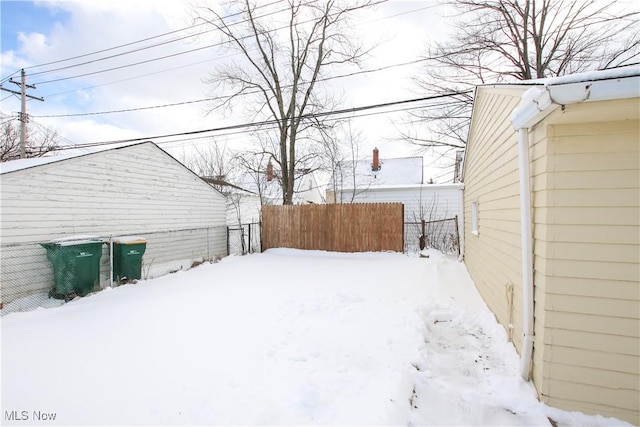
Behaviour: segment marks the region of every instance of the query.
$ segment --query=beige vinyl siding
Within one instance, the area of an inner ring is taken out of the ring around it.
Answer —
[[[606,415],[640,424],[640,150],[638,103],[636,99],[602,103],[587,103],[568,106],[564,116],[549,117],[548,122],[546,189],[536,201],[536,239],[545,241],[544,245],[536,245],[536,254],[544,258],[544,263],[535,264],[545,277],[545,321],[543,363],[537,363],[536,378],[544,403],[562,408]],[[627,111],[618,121],[600,122],[596,113],[609,108],[618,111]],[[572,113],[577,119],[576,124],[570,121]]]
[[[532,377],[541,399],[551,406],[614,417],[640,424],[640,189],[640,104],[637,99],[572,104],[557,110],[529,131],[533,217],[535,329]],[[522,330],[519,201],[516,135],[510,124],[510,116],[525,88],[487,87],[478,88],[465,160],[464,180],[465,188],[464,203],[465,215],[470,219],[472,203],[478,202],[479,234],[472,234],[470,220],[466,225],[465,263],[484,300],[504,326],[509,323],[505,287],[506,282],[514,283],[516,292],[513,305],[514,343],[519,352]]]
[[[478,236],[471,233],[471,220],[465,221],[465,264],[481,295],[500,323],[507,328],[511,321],[514,327],[513,339],[518,351],[521,343],[522,324],[521,262],[517,149],[517,136],[508,119],[511,112],[518,104],[522,90],[509,90],[505,88],[487,90],[479,87],[476,97],[476,104],[465,161],[464,184],[464,218],[471,219],[471,203],[478,202]],[[506,287],[509,283],[514,285],[514,298],[510,320]]]

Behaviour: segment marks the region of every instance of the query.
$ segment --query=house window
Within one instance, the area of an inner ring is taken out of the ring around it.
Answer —
[[[471,209],[472,207],[471,217],[472,215],[471,233],[475,235],[479,235],[478,226],[478,202],[472,202]]]

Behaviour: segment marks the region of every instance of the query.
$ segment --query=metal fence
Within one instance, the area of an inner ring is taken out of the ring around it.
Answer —
[[[47,258],[47,251],[39,241],[19,244],[9,244],[0,246],[0,279],[1,315],[16,311],[24,311],[43,306],[48,307],[63,304],[61,300],[48,297],[48,292],[55,287],[53,265]],[[205,262],[213,262],[227,254],[227,234],[226,225],[221,227],[199,228],[152,232],[130,233],[143,237],[147,241],[145,253],[142,259],[141,279],[149,279],[173,272],[188,269],[195,265]],[[122,236],[95,236],[104,243],[101,247],[99,281],[99,290],[112,285],[112,274],[110,248],[110,239]]]
[[[435,249],[446,254],[455,254],[460,255],[460,245],[458,219],[457,217],[437,220],[414,222],[406,222],[404,227],[405,237],[405,245],[404,249],[405,253],[413,253],[418,252],[423,249]]]
[[[259,223],[249,223],[245,224],[240,224],[235,226],[227,227],[227,254],[238,254],[242,255],[250,253],[261,252],[262,245],[261,224]]]
[[[227,254],[244,254],[262,251],[262,232],[260,223],[250,223],[231,227],[215,227],[139,233],[147,241],[146,248],[142,261],[141,279],[145,280],[181,270],[185,270],[204,262],[214,262]],[[40,242],[0,245],[0,316],[11,312],[32,310],[38,307],[50,307],[60,305],[65,301],[48,297],[49,291],[54,288],[53,264],[47,259],[47,252]],[[404,223],[404,253],[418,252],[423,248],[433,248],[445,253],[459,253],[460,249],[457,217],[433,221],[411,222]],[[113,282],[109,241],[117,236],[97,236],[104,243],[101,247],[99,289],[118,284]]]

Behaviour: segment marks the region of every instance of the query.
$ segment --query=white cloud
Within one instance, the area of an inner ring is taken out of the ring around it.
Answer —
[[[209,97],[211,88],[202,81],[220,60],[211,48],[133,67],[128,67],[54,83],[45,83],[53,79],[91,73],[106,68],[114,68],[199,47],[212,39],[207,36],[173,43],[53,73],[34,75],[40,71],[110,55],[117,52],[107,51],[99,55],[28,70],[30,83],[40,83],[32,94],[45,97],[45,102],[29,102],[29,113],[35,116],[67,114],[116,110],[189,101]],[[24,34],[18,51],[2,52],[2,76],[26,65],[45,63],[103,49],[186,27],[190,21],[186,2],[147,0],[87,0],[83,1],[43,1],[57,23],[49,34]],[[249,120],[236,114],[226,118],[219,112],[205,117],[206,102],[176,107],[94,116],[37,119],[56,128],[70,140],[80,143],[136,136],[156,135],[223,126]],[[440,31],[442,24],[431,8],[436,2],[393,1],[382,5],[359,20],[362,34],[375,45],[379,39],[385,41],[377,46],[363,67],[369,69],[417,59],[431,30]],[[393,68],[386,71],[332,81],[331,87],[344,95],[345,107],[357,106],[418,97],[408,78],[419,71],[419,66]],[[388,143],[385,138],[394,137],[395,131],[390,121],[398,121],[398,115],[382,115],[360,119],[356,124],[368,133],[362,152],[367,152],[377,144],[389,156],[413,155],[414,149],[399,142]],[[3,103],[2,111],[19,111],[19,102],[12,98]],[[161,41],[156,39],[124,49],[129,50]],[[53,95],[86,87],[90,88],[57,96]]]

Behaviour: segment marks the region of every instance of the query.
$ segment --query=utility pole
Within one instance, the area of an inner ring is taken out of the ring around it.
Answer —
[[[30,85],[26,83],[26,74],[23,68],[21,71],[21,81],[19,82],[10,79],[9,81],[21,87],[19,92],[5,88],[0,86],[0,89],[21,96],[21,105],[20,120],[21,122],[20,135],[21,153],[20,158],[26,158],[26,134],[28,118],[26,103],[27,98],[44,101],[44,98],[30,95],[26,93],[26,88],[36,89],[35,85]]]

